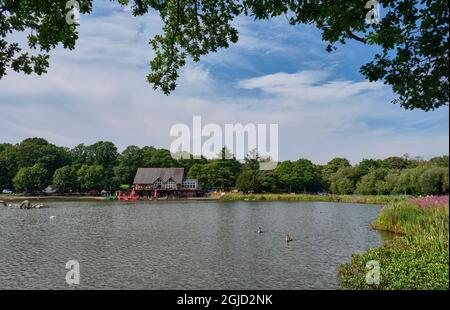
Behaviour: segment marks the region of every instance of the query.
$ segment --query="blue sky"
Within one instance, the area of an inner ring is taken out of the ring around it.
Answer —
[[[279,123],[279,156],[281,160],[305,157],[317,163],[324,163],[336,156],[345,156],[354,163],[364,158],[380,158],[407,153],[413,156],[429,157],[448,153],[448,137],[449,123],[447,107],[433,112],[407,111],[389,102],[394,98],[389,87],[379,83],[369,83],[359,72],[360,66],[371,60],[376,50],[356,42],[349,42],[328,54],[318,32],[313,26],[289,26],[284,17],[266,21],[255,22],[249,18],[239,18],[235,23],[240,33],[240,41],[228,49],[204,57],[200,63],[189,62],[182,71],[177,90],[170,97],[153,90],[146,80],[153,52],[148,44],[150,38],[161,31],[161,21],[156,14],[135,18],[127,10],[105,0],[96,0],[92,15],[81,16],[80,37],[76,49],[72,51],[59,48],[52,52],[49,74],[39,77],[10,72],[0,83],[0,141],[15,143],[32,136],[43,137],[56,144],[72,147],[80,143],[92,143],[98,140],[111,140],[121,149],[130,144],[168,148],[174,138],[169,135],[170,127],[177,123],[192,124],[192,115],[201,115],[204,123]]]

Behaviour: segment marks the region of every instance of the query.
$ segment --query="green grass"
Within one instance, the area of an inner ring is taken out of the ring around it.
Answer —
[[[379,248],[371,249],[361,254],[354,254],[350,263],[338,266],[338,273],[342,289],[449,289],[449,224],[448,220],[449,210],[448,206],[432,207],[424,208],[412,205],[407,202],[393,204],[382,209],[378,217],[372,226],[377,229],[394,232],[400,235]],[[380,285],[368,285],[365,281],[365,276],[368,271],[365,264],[372,259],[380,262]]]
[[[406,235],[414,235],[416,236],[426,234],[439,235],[448,233],[448,226],[449,210],[448,206],[426,207],[425,208],[410,204],[406,202],[396,203],[382,209],[376,220],[372,225],[373,228],[380,230],[384,230]]]
[[[254,201],[308,201],[331,202],[357,203],[366,204],[386,204],[403,201],[411,197],[410,196],[398,195],[323,195],[301,194],[275,194],[271,193],[267,194],[250,194],[232,193],[228,193],[223,196],[220,199],[224,201],[239,201],[243,200]]]

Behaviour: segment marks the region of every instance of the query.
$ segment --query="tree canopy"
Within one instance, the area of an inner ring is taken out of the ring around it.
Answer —
[[[412,159],[408,156],[379,159],[364,159],[353,167],[347,159],[338,157],[331,160],[326,165],[318,165],[306,159],[279,162],[275,170],[260,170],[260,165],[265,159],[256,154],[249,154],[243,162],[237,160],[224,149],[214,159],[195,158],[191,155],[176,159],[170,151],[149,146],[128,146],[119,154],[113,142],[102,141],[89,145],[80,144],[71,149],[56,146],[41,138],[30,138],[16,144],[0,144],[0,190],[8,189],[29,193],[37,193],[49,185],[63,193],[77,193],[106,190],[111,191],[122,188],[130,188],[138,167],[184,167],[185,177],[197,179],[202,190],[227,190],[236,189],[244,192],[299,193],[330,192],[336,194],[407,194],[412,195],[445,194],[449,192],[449,179],[448,175],[449,159],[448,155],[431,158],[430,160]]]
[[[19,191],[26,193],[30,193],[42,190],[47,184],[46,178],[47,170],[40,164],[36,164],[31,167],[24,167],[19,169],[13,180],[15,188]]]
[[[155,56],[150,63],[151,71],[146,78],[156,88],[168,94],[175,89],[180,68],[185,65],[188,57],[197,62],[205,55],[228,47],[239,40],[238,29],[233,21],[240,15],[250,16],[256,20],[263,20],[285,15],[289,25],[313,24],[321,31],[322,40],[327,43],[326,50],[330,52],[351,39],[366,45],[376,45],[380,50],[371,61],[361,67],[360,71],[369,81],[381,81],[391,86],[396,96],[393,102],[407,109],[431,110],[448,104],[449,92],[448,74],[449,66],[449,8],[447,0],[377,0],[383,8],[384,15],[378,23],[365,23],[369,10],[366,6],[367,0],[340,1],[332,0],[322,1],[276,0],[219,0],[215,1],[199,0],[111,0],[132,7],[132,14],[136,16],[155,12],[159,14],[164,24],[162,32],[151,39],[150,43],[155,51]],[[10,0],[0,0],[0,80],[9,67],[18,72],[42,74],[47,72],[49,64],[49,51],[60,44],[65,48],[73,49],[78,38],[77,25],[66,23],[66,0],[30,0],[26,1]],[[32,55],[16,42],[11,42],[9,36],[15,32],[26,32],[29,49],[39,50],[38,55]],[[92,12],[92,0],[79,0],[81,15]]]

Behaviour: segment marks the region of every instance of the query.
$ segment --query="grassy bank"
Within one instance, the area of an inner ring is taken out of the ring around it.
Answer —
[[[238,201],[242,200],[247,201],[307,201],[330,202],[358,203],[365,204],[389,204],[404,201],[410,198],[410,196],[398,195],[323,195],[301,194],[252,194],[232,193],[228,193],[219,198],[224,201]]]
[[[388,242],[382,247],[369,250],[361,254],[354,254],[350,263],[339,266],[338,271],[342,289],[449,289],[449,209],[448,204],[423,206],[415,205],[410,202],[395,203],[382,209],[377,219],[373,224],[373,228],[390,231],[401,235]],[[365,263],[374,259],[380,263],[380,285],[367,285],[364,277],[368,271]]]

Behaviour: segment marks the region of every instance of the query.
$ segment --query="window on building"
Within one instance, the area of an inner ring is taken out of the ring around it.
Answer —
[[[157,188],[161,188],[163,183],[161,179],[159,177],[154,183],[154,187]]]
[[[169,179],[165,184],[165,188],[168,189],[176,189],[177,185],[176,187],[176,183],[173,179]]]
[[[196,189],[197,185],[197,182],[194,180],[185,180],[183,183],[183,187],[187,189]]]

